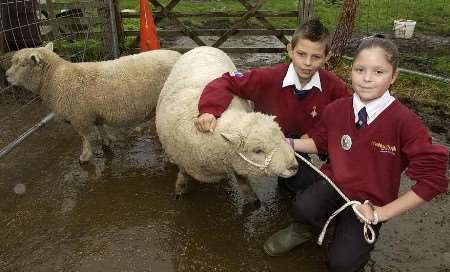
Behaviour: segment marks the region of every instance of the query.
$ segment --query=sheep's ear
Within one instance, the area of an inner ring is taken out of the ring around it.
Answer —
[[[51,51],[55,50],[54,49],[54,47],[53,42],[50,42],[46,44],[45,48]]]
[[[236,132],[223,132],[219,134],[228,142],[234,145],[238,146],[240,145],[242,141],[242,137],[240,133]]]
[[[41,59],[39,55],[37,54],[32,54],[30,57],[30,58],[36,66],[37,65],[41,62]]]

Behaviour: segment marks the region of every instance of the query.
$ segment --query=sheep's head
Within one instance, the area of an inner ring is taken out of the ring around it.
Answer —
[[[239,122],[239,129],[232,129],[221,132],[222,137],[229,143],[234,151],[232,162],[232,167],[236,174],[243,176],[272,176],[289,177],[295,174],[299,168],[293,151],[286,141],[277,123],[275,122],[273,117],[259,113],[247,113]]]
[[[11,66],[6,72],[6,76],[9,84],[22,87],[39,95],[39,88],[43,75],[47,71],[48,62],[47,57],[49,53],[53,54],[53,44],[49,43],[47,46],[39,48],[28,48],[17,51],[12,58],[11,62]]]

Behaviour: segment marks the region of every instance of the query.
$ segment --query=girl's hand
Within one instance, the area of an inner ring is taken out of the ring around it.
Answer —
[[[355,208],[362,214],[360,215],[364,216],[368,223],[375,225],[381,222],[379,215],[379,210],[380,212],[381,208],[374,205],[368,200],[366,200],[363,204]],[[365,223],[364,219],[357,214],[358,218],[359,219],[361,223]]]
[[[356,207],[356,208],[361,215],[365,217],[363,218],[357,213],[356,214],[358,218],[361,223],[365,223],[366,221],[363,219],[365,218],[367,221],[367,223],[371,223],[373,219],[373,212],[372,208],[369,204],[365,203],[363,204]]]

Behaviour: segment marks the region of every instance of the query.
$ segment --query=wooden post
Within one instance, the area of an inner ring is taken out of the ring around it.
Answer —
[[[50,36],[52,39],[56,39],[59,35],[59,28],[57,20],[53,6],[53,0],[47,0],[46,3],[47,5],[48,19],[51,24],[51,26],[52,30]]]
[[[4,33],[2,32],[0,32],[0,52],[1,54],[6,53],[7,49],[5,39]]]
[[[115,14],[115,18],[117,34],[119,42],[119,43],[123,43],[125,35],[124,34],[123,24],[121,15],[120,8],[119,0],[113,0],[114,10]]]
[[[103,46],[105,54],[104,59],[112,59],[117,58],[119,54],[118,47],[117,31],[114,16],[112,0],[95,0],[98,4],[97,13],[99,17],[104,18],[103,31]]]
[[[114,58],[118,58],[120,54],[119,50],[118,37],[117,28],[116,13],[115,9],[114,0],[108,0],[108,7],[107,5],[109,12],[109,20],[111,31],[111,35],[112,45],[111,43],[112,49],[112,53]]]
[[[314,16],[314,0],[299,0],[298,9],[299,7],[298,21],[299,26],[301,24],[309,19]]]

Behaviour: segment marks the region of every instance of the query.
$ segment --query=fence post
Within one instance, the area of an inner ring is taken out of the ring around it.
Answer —
[[[112,49],[112,53],[114,58],[118,58],[120,54],[119,50],[118,37],[116,19],[116,14],[115,9],[114,0],[108,0],[109,15],[109,19],[111,30]]]
[[[58,24],[56,20],[57,20],[54,9],[53,4],[53,0],[47,0],[46,3],[47,5],[48,19],[51,24],[51,30],[52,28],[51,35],[50,33],[52,39],[54,39],[58,37],[59,35],[59,28]]]
[[[115,15],[115,20],[116,28],[119,44],[124,42],[125,35],[124,34],[123,24],[121,14],[119,0],[113,0],[114,9]]]
[[[118,43],[117,32],[116,26],[114,18],[115,13],[113,11],[113,0],[96,0],[99,5],[98,11],[98,15],[103,18],[105,22],[104,26],[103,37],[103,45],[105,49],[105,59],[117,58],[119,55]]]
[[[306,21],[310,18],[314,16],[314,0],[299,0],[298,9],[299,7],[298,19],[298,23],[299,25]]]

